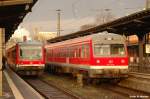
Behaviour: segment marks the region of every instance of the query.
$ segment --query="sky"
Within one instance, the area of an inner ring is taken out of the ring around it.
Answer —
[[[60,23],[61,29],[61,34],[59,35],[63,35],[75,32],[79,30],[81,26],[87,24],[92,24],[97,22],[95,20],[97,15],[101,16],[103,14],[111,13],[115,19],[125,16],[129,14],[134,13],[141,10],[145,7],[145,4],[146,0],[38,0],[38,2],[33,6],[32,11],[26,15],[23,21],[20,25],[23,29],[24,28],[30,32],[30,34],[34,34],[36,30],[37,31],[56,32],[57,30],[57,11],[55,10],[61,9]],[[109,11],[106,11],[106,9],[109,9]]]

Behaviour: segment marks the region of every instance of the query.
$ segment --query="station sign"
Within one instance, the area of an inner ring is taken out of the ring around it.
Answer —
[[[150,52],[150,44],[146,44],[145,46],[145,50],[148,55]]]

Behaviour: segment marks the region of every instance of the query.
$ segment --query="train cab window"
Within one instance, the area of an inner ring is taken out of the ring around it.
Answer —
[[[31,59],[29,60],[37,59],[41,59],[42,57],[42,47],[40,46],[21,46],[20,49],[20,58],[23,59]]]
[[[109,48],[110,50],[110,45],[96,44],[94,44],[94,55],[97,56],[103,56],[110,55],[110,51]]]
[[[125,51],[124,46],[123,44],[111,44],[111,55],[125,55]]]
[[[109,44],[111,45],[105,44],[106,45],[102,44],[94,44],[94,55],[97,56],[114,56],[118,55],[116,56],[121,55],[119,56],[125,55],[125,51],[124,46],[123,44]]]
[[[22,49],[20,49],[20,57],[22,57]]]

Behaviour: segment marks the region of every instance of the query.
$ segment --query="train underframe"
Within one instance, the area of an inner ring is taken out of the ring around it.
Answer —
[[[83,79],[89,81],[94,80],[94,82],[96,82],[100,80],[105,79],[117,82],[128,77],[128,69],[87,69],[79,68],[64,66],[56,64],[46,64],[45,66],[45,70],[52,73],[65,73],[72,74],[74,78],[75,77],[78,79],[76,80],[81,79],[79,80]],[[79,82],[81,82],[80,80]]]
[[[12,66],[12,69],[18,74],[22,76],[30,76],[28,75],[33,76],[39,76],[43,74],[44,70],[44,65],[40,66]]]

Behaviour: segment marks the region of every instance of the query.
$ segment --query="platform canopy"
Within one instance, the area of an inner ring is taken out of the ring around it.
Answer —
[[[31,9],[33,6],[37,1],[38,0],[0,0],[0,28],[5,28],[5,41],[7,41],[11,36],[17,28],[19,24],[20,24],[27,13],[31,11]]]
[[[103,24],[99,25],[89,29],[81,31],[78,31],[74,33],[72,33],[68,35],[62,36],[48,40],[48,42],[51,42],[52,43],[61,41],[69,39],[78,37],[88,35],[93,34],[104,31],[109,31],[107,32],[114,33],[128,36],[131,35],[143,35],[149,32],[150,32],[150,9],[145,9],[147,10],[143,10],[132,14],[127,16],[122,17],[113,21]]]

